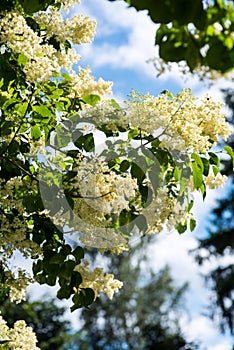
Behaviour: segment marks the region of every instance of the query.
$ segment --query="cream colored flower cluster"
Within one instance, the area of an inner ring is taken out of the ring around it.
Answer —
[[[49,12],[39,12],[34,16],[37,22],[44,31],[47,38],[49,39],[53,36],[56,36],[56,40],[63,44],[68,40],[74,44],[89,43],[92,41],[95,33],[96,23],[95,21],[89,19],[89,17],[85,17],[81,15],[76,15],[71,18],[67,18],[64,22],[61,12],[55,8],[51,8]]]
[[[15,322],[15,323],[12,329],[8,327],[6,322],[0,314],[0,336],[1,340],[9,340],[9,342],[4,345],[4,349],[7,350],[41,350],[36,346],[37,340],[35,333],[34,333],[32,328],[27,326],[25,322],[26,321],[20,320]]]
[[[147,234],[153,234],[161,232],[167,223],[169,217],[173,211],[173,210],[176,205],[176,198],[172,197],[168,195],[168,189],[165,187],[161,187],[163,188],[159,188],[157,193],[152,202],[151,205],[146,208],[143,213],[147,220],[148,227]]]
[[[15,188],[23,186],[24,183],[21,177],[14,177],[9,180],[2,186],[1,193],[2,198],[0,203],[3,211],[6,214],[2,216],[0,243],[0,247],[4,252],[4,256],[10,257],[17,248],[26,258],[30,256],[32,257],[36,256],[41,255],[41,248],[34,242],[26,237],[26,233],[29,227],[29,225],[22,201],[22,199],[15,197]],[[8,215],[13,209],[18,211],[21,216],[20,218],[15,215],[13,219],[9,220]],[[32,193],[37,187],[36,182],[32,182],[28,191]],[[1,181],[1,185],[4,180]]]
[[[86,110],[85,114],[99,124],[111,125],[111,129],[114,130],[120,125],[125,126],[129,124],[131,128],[136,128],[141,130],[142,135],[147,134],[151,134],[159,139],[162,147],[171,150],[177,150],[186,153],[204,153],[217,143],[220,136],[225,140],[229,137],[232,131],[229,125],[225,120],[225,114],[222,110],[223,103],[213,101],[208,95],[202,99],[196,98],[192,96],[190,89],[184,89],[175,96],[169,93],[165,93],[159,96],[155,97],[148,94],[144,96],[133,92],[132,99],[126,102],[126,106],[123,113],[121,113],[107,101],[98,105],[92,110]]]
[[[18,269],[17,274],[14,275],[10,270],[5,272],[6,276],[6,280],[5,284],[9,286],[10,286],[9,295],[10,300],[11,302],[15,302],[17,304],[24,300],[26,295],[26,290],[28,286],[33,280],[26,271],[22,269]]]
[[[129,175],[124,177],[119,175],[112,171],[106,166],[104,161],[100,158],[95,157],[91,160],[84,159],[78,166],[78,180],[79,192],[87,204],[87,211],[89,206],[90,207],[95,209],[95,211],[99,212],[100,219],[105,218],[104,215],[114,213],[119,213],[124,209],[129,210],[129,204],[136,196],[138,187],[136,179],[134,179]]]
[[[145,209],[144,208],[143,213],[146,218],[148,226],[147,234],[151,234],[160,233],[164,228],[168,231],[173,231],[177,225],[185,225],[191,219],[193,219],[193,214],[187,212],[186,207],[188,204],[186,198],[183,203],[179,202],[178,199],[169,194],[169,191],[167,187],[160,187],[157,192],[153,199],[152,203]],[[190,196],[192,200],[192,195],[190,192]]]
[[[111,103],[109,100],[106,100],[99,103],[94,107],[86,108],[85,110],[80,113],[81,118],[85,118],[85,120],[90,120],[90,123],[94,123],[96,125],[105,125],[105,127],[112,131],[118,131],[118,126],[127,127],[128,125],[128,118],[126,118],[122,115],[124,114],[122,110],[118,109],[113,105]]]
[[[142,101],[133,100],[128,103],[128,119],[133,126],[142,128],[142,130],[154,134],[158,131],[160,135],[159,139],[161,140],[163,146],[168,149],[190,152],[202,153],[207,151],[211,146],[216,144],[220,135],[225,141],[232,132],[229,125],[225,120],[225,114],[222,110],[223,103],[216,102],[207,96],[202,99],[195,98],[191,93],[190,89],[184,89],[175,96],[169,95],[166,93],[157,97],[146,95]]]
[[[70,7],[74,7],[76,5],[74,4],[79,4],[80,2],[80,0],[58,0],[55,2],[60,3],[61,3],[64,9],[68,12],[68,11]]]
[[[22,14],[16,11],[13,11],[6,14],[4,18],[1,20],[0,27],[0,40],[5,43],[18,54],[23,54],[27,59],[26,65],[24,67],[24,71],[26,74],[29,81],[45,80],[52,76],[54,71],[59,71],[60,69],[59,63],[55,59],[56,50],[50,45],[46,44],[42,45],[43,39],[36,34],[27,24],[25,19]]]
[[[215,176],[212,168],[211,168],[207,177],[205,181],[206,185],[207,186],[212,189],[222,188],[225,183],[227,180],[227,176],[219,173],[216,175]]]
[[[81,15],[76,15],[71,18],[68,18],[64,21],[60,12],[52,7],[50,7],[47,12],[36,13],[34,17],[40,26],[40,35],[31,29],[27,23],[22,13],[18,11],[12,11],[5,14],[0,23],[0,41],[5,44],[17,54],[23,54],[26,59],[26,63],[23,69],[29,81],[34,82],[41,80],[46,80],[52,77],[54,72],[59,72],[62,68],[71,72],[73,64],[77,63],[81,56],[77,54],[73,48],[66,48],[66,40],[74,44],[89,43],[91,42],[95,33],[96,22],[88,18]],[[95,83],[87,71],[86,80],[89,79],[87,90],[90,90],[90,84],[95,85],[96,90],[106,90],[105,82],[101,80]],[[60,44],[60,50],[57,51],[52,45],[44,42],[45,37],[49,40],[53,35]],[[64,3],[66,8],[76,2],[70,1],[68,5]],[[75,80],[80,81],[77,75]]]
[[[91,72],[90,68],[86,68],[86,69],[79,67],[79,73],[78,75],[73,72],[72,72],[70,76],[71,80],[71,84],[73,92],[70,97],[76,96],[80,97],[85,96],[91,94],[95,94],[101,97],[101,98],[111,94],[112,92],[112,87],[113,83],[109,81],[105,81],[101,78],[99,78],[97,82],[91,74]]]
[[[95,294],[95,299],[100,296],[101,292],[105,293],[111,300],[113,297],[114,293],[119,291],[119,289],[123,286],[122,282],[116,279],[114,279],[114,275],[112,274],[105,274],[103,270],[103,268],[97,267],[96,267],[92,273],[89,268],[89,263],[86,259],[82,264],[77,265],[73,270],[77,271],[81,274],[82,278],[82,282],[79,286],[79,288],[92,288]]]

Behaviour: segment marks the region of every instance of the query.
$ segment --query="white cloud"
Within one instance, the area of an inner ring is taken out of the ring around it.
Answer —
[[[207,350],[232,350],[232,345],[230,340],[226,339],[225,341],[225,338],[222,342],[222,344],[218,343],[220,344],[213,345],[213,346],[208,348]]]
[[[232,342],[231,337],[220,336],[218,329],[214,325],[211,320],[204,316],[194,315],[192,320],[189,321],[185,318],[181,320],[182,329],[188,340],[189,341],[196,341],[201,342],[200,350],[232,350]]]
[[[97,35],[96,33],[97,42],[88,48],[81,49],[81,54],[88,59],[92,67],[110,66],[114,68],[126,68],[136,70],[153,77],[156,75],[153,67],[146,63],[145,61],[154,56],[155,52],[154,41],[156,25],[151,22],[150,18],[146,15],[145,11],[137,13],[135,9],[127,9],[126,3],[122,2],[111,3],[106,1],[100,0],[97,5],[90,2],[85,3],[85,7],[78,7],[79,11],[87,13],[86,7],[91,7],[91,16],[97,20]],[[118,43],[122,40],[119,36],[113,40],[113,35],[121,33],[124,44]]]

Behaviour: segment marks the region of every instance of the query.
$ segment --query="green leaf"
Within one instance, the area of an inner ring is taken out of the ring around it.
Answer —
[[[69,244],[65,244],[60,251],[60,254],[63,254],[65,256],[69,255],[71,253],[72,249],[70,245]]]
[[[100,102],[100,96],[94,94],[90,94],[82,98],[82,101],[89,105],[94,106],[99,102]]]
[[[229,50],[222,41],[216,40],[211,44],[206,56],[207,62],[208,65],[213,69],[219,70],[224,73],[225,72],[233,68],[234,64],[234,55],[233,50]]]
[[[120,111],[121,109],[120,105],[119,105],[115,99],[111,99],[107,101],[110,102],[111,106],[115,108],[115,109]]]
[[[117,165],[118,165],[120,161],[119,162],[119,158],[114,158],[119,155],[116,153],[113,153],[109,155],[111,156],[109,157],[113,158],[108,161],[108,165],[109,169],[115,168],[116,166]]]
[[[71,278],[71,282],[70,284],[75,287],[77,287],[82,283],[82,279],[81,274],[77,271],[73,271],[72,274]]]
[[[20,53],[17,60],[19,65],[24,66],[26,65],[24,64],[26,64],[28,60],[27,56],[23,55],[25,54]]]
[[[76,247],[72,253],[72,254],[75,258],[77,263],[79,263],[82,258],[83,260],[84,256],[84,251],[81,247],[77,246],[79,247]]]
[[[46,10],[49,5],[53,3],[53,0],[22,0],[18,1],[20,2],[24,9],[26,13],[31,14],[36,13],[34,12],[42,11]]]
[[[196,226],[196,220],[192,218],[190,220],[190,229],[191,233],[195,228]]]
[[[68,260],[64,262],[61,266],[59,273],[58,272],[59,277],[61,277],[65,279],[70,280],[71,277],[73,272],[74,268],[77,264],[74,260]]]
[[[31,127],[31,131],[30,131],[32,139],[35,140],[36,140],[40,139],[41,135],[41,131],[39,127],[36,125],[35,125]]]
[[[182,171],[179,167],[175,166],[175,168],[173,174],[176,181],[179,181],[181,177]]]
[[[131,222],[132,217],[130,212],[125,209],[123,210],[122,210],[119,216],[119,225],[122,226],[123,226]]]
[[[94,291],[90,288],[84,288],[86,289],[81,289],[79,292],[75,293],[72,299],[72,300],[74,304],[71,308],[71,311],[73,311],[81,307],[86,307],[88,306],[94,301],[95,295]]]
[[[232,160],[233,166],[234,168],[234,153],[233,149],[229,146],[225,146],[224,149],[227,153],[228,154],[229,154]]]
[[[160,44],[159,51],[160,57],[166,61],[171,61],[178,62],[182,61],[185,57],[187,53],[187,49],[182,45],[175,47],[175,43],[174,45],[173,42],[169,41],[165,41]]]
[[[219,169],[220,166],[220,160],[219,158],[216,154],[212,152],[208,152],[208,153],[210,157],[210,164],[216,165]],[[224,148],[225,150],[225,147],[229,147],[230,146],[225,146]]]
[[[123,160],[120,165],[120,170],[121,172],[125,172],[130,166],[130,162],[127,160]]]
[[[168,166],[168,164],[173,162],[171,155],[166,149],[157,148],[155,154],[157,158],[157,159],[162,167],[166,169]]]
[[[187,212],[191,212],[190,211],[192,208],[194,204],[194,202],[195,201],[191,200],[187,208]]]
[[[57,295],[57,297],[60,299],[69,299],[72,293],[72,290],[70,288],[69,289],[67,285],[66,285],[62,287],[58,290]]]
[[[69,132],[64,128],[63,124],[58,124],[60,125],[57,125],[56,129],[55,144],[58,148],[67,146],[70,141],[71,141],[71,137]]]
[[[192,161],[193,180],[193,181],[195,189],[200,189],[203,183],[203,177],[204,167],[203,162],[199,155],[198,155],[194,153],[191,156],[191,158],[195,161]]]
[[[19,143],[15,140],[13,140],[8,148],[8,152],[12,154],[10,155],[13,155],[19,152]]]
[[[54,257],[53,255],[49,262],[51,264],[59,264],[63,263],[66,257],[64,254],[57,253],[56,255],[55,253]]]
[[[147,205],[145,204],[149,205],[152,201],[153,195],[152,190],[151,188],[147,186],[143,186],[141,183],[139,186],[139,192],[141,193],[142,205],[144,207]]]
[[[171,4],[165,1],[156,1],[148,0],[144,1],[140,0],[131,0],[131,6],[134,6],[138,11],[141,10],[148,10],[151,18],[153,22],[158,23],[166,23],[170,22],[173,18],[172,12],[172,8]]]
[[[11,342],[13,340],[0,340],[0,345],[3,344],[5,344]]]
[[[206,187],[204,183],[203,181],[203,183],[200,187],[200,190],[202,194],[203,198],[203,201],[205,199],[206,195]]]
[[[200,189],[201,185],[202,187],[203,181],[203,172],[199,166],[198,166],[196,162],[192,162],[193,179],[194,187],[196,189]]]
[[[201,170],[202,172],[204,171],[204,167],[203,162],[200,156],[195,153],[192,153],[191,158],[194,159],[197,165]]]
[[[137,164],[133,163],[131,167],[131,173],[132,177],[137,178],[138,182],[140,182],[141,183],[145,177],[145,173],[144,172]]]
[[[128,133],[128,139],[131,140],[137,137],[138,135],[139,137],[140,131],[137,129],[132,129],[134,130],[130,130]]]
[[[28,102],[25,102],[21,103],[15,105],[15,110],[18,115],[22,117],[24,117],[26,114],[28,107]]]
[[[203,163],[203,168],[204,166],[203,172],[204,176],[208,176],[209,173],[210,163],[206,158],[201,157],[201,159]]]
[[[176,227],[176,230],[179,231],[177,232],[181,234],[184,233],[187,229],[187,223],[183,224],[183,226],[180,222]]]
[[[42,260],[38,260],[38,261],[33,263],[33,269],[32,267],[34,275],[38,274],[41,270],[42,272],[43,266],[43,262]]]
[[[43,105],[36,105],[32,107],[33,111],[34,111],[40,115],[44,120],[44,118],[46,119],[50,118],[54,116],[53,114],[47,106]]]
[[[219,167],[218,167],[214,165],[213,164],[212,169],[215,177],[219,172],[220,171]]]
[[[84,136],[85,141],[84,142],[84,148],[86,152],[88,152],[93,151],[95,146],[93,134],[91,133]]]
[[[47,276],[46,279],[46,284],[50,286],[55,286],[56,284],[57,278],[56,274],[51,274]]]

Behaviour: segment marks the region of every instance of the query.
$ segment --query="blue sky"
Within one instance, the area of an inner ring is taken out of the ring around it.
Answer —
[[[128,93],[134,88],[144,93],[148,92],[155,95],[166,89],[176,93],[184,87],[190,87],[196,96],[203,96],[208,92],[214,99],[222,100],[220,88],[226,88],[234,85],[229,82],[222,80],[210,87],[199,82],[197,78],[189,76],[183,78],[176,67],[157,79],[155,69],[152,64],[146,62],[157,54],[154,44],[156,27],[150,20],[145,11],[138,13],[133,9],[126,9],[127,5],[121,1],[110,2],[106,0],[83,0],[81,4],[76,6],[72,12],[87,15],[97,20],[97,33],[92,45],[85,45],[77,47],[78,52],[82,55],[81,66],[89,65],[95,78],[101,77],[105,80],[113,81],[113,94],[116,99],[121,100],[125,99]],[[190,312],[190,319],[186,316],[182,317],[181,322],[188,340],[199,340],[201,344],[200,350],[231,350],[231,339],[229,335],[221,335],[215,326],[203,313],[209,301],[209,291],[205,288],[201,274],[207,271],[218,262],[214,261],[202,269],[194,261],[188,250],[196,247],[197,243],[193,234],[188,232],[181,236],[175,233],[160,235],[155,245],[150,247],[149,252],[152,256],[152,264],[157,271],[168,262],[172,269],[173,276],[178,283],[189,281],[191,289],[187,295],[187,307]],[[216,199],[222,195],[222,191],[209,192],[205,203],[199,198],[194,210],[199,223],[195,235],[203,236],[207,233],[204,228],[209,210],[215,203]]]

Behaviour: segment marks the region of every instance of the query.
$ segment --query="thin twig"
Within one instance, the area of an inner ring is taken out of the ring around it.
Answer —
[[[4,159],[18,168],[25,174],[27,175],[36,181],[39,182],[39,180],[32,174],[25,169],[20,165],[11,159],[6,156],[2,156],[3,160]]]

